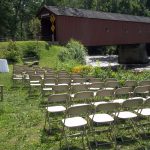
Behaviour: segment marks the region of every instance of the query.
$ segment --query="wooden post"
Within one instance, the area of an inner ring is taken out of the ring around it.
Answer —
[[[54,24],[55,20],[55,16],[52,14],[50,15],[50,19],[52,26],[51,24],[52,37],[52,42],[56,41],[55,40],[54,35],[55,28]]]
[[[0,85],[0,89],[1,97],[1,101],[3,101],[3,85]]]

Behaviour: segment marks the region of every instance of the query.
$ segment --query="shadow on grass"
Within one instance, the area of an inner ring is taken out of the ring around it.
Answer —
[[[86,150],[75,146],[69,146],[69,150]],[[68,150],[68,147],[63,147],[58,150]]]
[[[41,142],[44,143],[49,143],[50,140],[55,141],[60,141],[60,130],[58,128],[54,128],[50,131],[49,129],[45,129],[41,130]]]
[[[89,143],[92,150],[98,150],[96,149],[101,150],[112,150],[113,148],[112,143],[105,141],[98,141],[94,142],[96,141],[90,141],[90,143]],[[97,142],[97,147],[96,145],[96,142]]]

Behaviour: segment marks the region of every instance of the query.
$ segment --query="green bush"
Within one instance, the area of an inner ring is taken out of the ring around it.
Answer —
[[[38,44],[37,41],[24,41],[22,42],[17,42],[17,46],[21,49],[22,53],[22,57],[24,58],[25,57],[37,57],[35,58],[40,59],[40,51],[43,49],[47,49],[48,51],[49,47],[48,43],[47,43],[43,41],[38,41]]]
[[[10,41],[11,42],[0,42],[0,58],[3,58],[8,59],[9,62],[17,62],[21,60],[22,58],[27,57],[36,57],[38,60],[40,57],[40,51],[43,50],[49,50],[49,46],[47,42],[42,41],[38,41],[38,48],[37,45],[37,41],[18,41],[14,42]]]
[[[85,57],[87,53],[87,51],[83,44],[82,44],[79,42],[72,39],[67,43],[66,48],[63,48],[58,56],[61,62],[62,60],[63,62],[66,61],[71,60],[75,60],[82,64],[85,64]]]
[[[21,54],[17,46],[16,47],[16,43],[14,41],[10,40],[8,44],[8,46],[6,50],[5,51],[5,56],[4,57],[9,61],[7,62],[12,63],[19,62],[21,57]]]

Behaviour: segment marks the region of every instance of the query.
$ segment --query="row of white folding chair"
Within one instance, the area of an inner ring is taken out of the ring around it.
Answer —
[[[95,105],[96,110],[94,111],[96,112],[88,117],[92,120],[92,122],[99,124],[108,123],[111,125],[114,121],[114,117],[108,113],[114,111],[115,114],[112,115],[114,115],[120,119],[131,121],[130,123],[131,123],[130,125],[134,126],[136,125],[134,121],[132,119],[136,118],[137,116],[133,110],[133,108],[139,111],[140,106],[143,104],[143,100],[141,99],[131,99],[123,102],[122,105],[123,111],[119,112],[118,110],[119,106],[120,108],[119,103],[100,103],[99,105]],[[80,127],[86,125],[87,125],[87,121],[83,118],[77,116],[74,118],[66,118],[62,120],[64,126],[63,130],[65,127],[69,128],[73,128]],[[67,113],[71,111],[71,112],[74,113],[70,115],[80,115],[82,111],[83,108],[84,112],[85,113],[90,110],[89,106],[90,107],[92,105],[87,104],[83,104],[81,105],[77,105],[71,106],[67,109]],[[108,112],[105,114],[97,114],[97,111],[100,111],[98,110]],[[148,103],[150,108],[150,99],[148,102],[148,100],[144,103]],[[84,106],[88,106],[89,107],[85,109]],[[123,109],[125,109],[128,108],[128,111]],[[65,111],[66,109],[66,108],[62,110]],[[73,109],[73,112],[71,110]],[[95,131],[92,132],[95,133]],[[92,128],[93,130],[93,125]],[[87,111],[85,111],[86,109]],[[68,116],[67,114],[66,116]],[[78,119],[79,117],[79,121]],[[57,110],[58,112],[58,109]]]
[[[135,80],[129,80],[125,81],[124,87],[125,86],[126,87],[130,87],[143,86],[150,85],[150,80],[142,80],[138,82]]]

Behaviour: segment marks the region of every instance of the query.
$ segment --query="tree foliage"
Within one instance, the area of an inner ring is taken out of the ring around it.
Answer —
[[[37,18],[33,18],[29,23],[29,29],[33,35],[34,39],[36,39],[38,35],[38,34],[40,31],[41,23],[39,19]]]
[[[31,38],[31,33],[29,29],[29,24],[30,20],[36,16],[37,12],[41,6],[46,5],[54,5],[64,7],[69,7],[87,9],[110,12],[121,13],[137,15],[144,16],[150,16],[150,0],[12,0],[14,1],[8,0],[1,0],[0,3],[0,38],[6,38],[21,39],[23,40]]]

